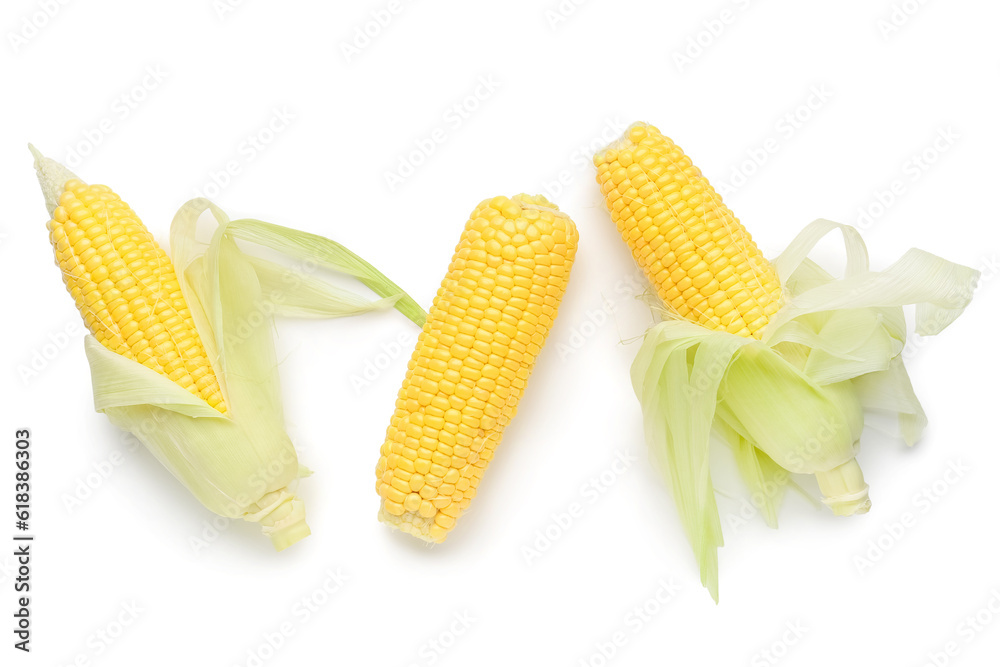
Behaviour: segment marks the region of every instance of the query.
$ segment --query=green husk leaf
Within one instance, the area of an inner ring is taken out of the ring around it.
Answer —
[[[750,440],[737,432],[718,413],[714,426],[715,431],[732,449],[738,470],[749,489],[751,501],[769,527],[777,528],[777,509],[790,481],[788,473],[763,452],[755,447]]]
[[[400,294],[375,300],[366,299],[356,294],[305,274],[257,257],[249,255],[248,259],[256,272],[263,294],[272,296],[276,314],[281,316],[307,318],[335,318],[361,314],[393,306],[404,295]]]
[[[900,358],[907,337],[902,305],[916,304],[917,331],[936,334],[956,318],[968,304],[979,272],[914,249],[883,272],[872,272],[860,233],[848,226],[820,219],[807,226],[774,262],[785,289],[786,303],[764,330],[761,342],[706,329],[689,322],[670,319],[649,329],[632,367],[632,382],[643,409],[646,437],[653,457],[671,489],[701,571],[702,582],[718,601],[717,548],[723,544],[708,464],[709,425],[726,441],[766,523],[776,525],[778,505],[788,484],[798,489],[788,472],[816,473],[827,502],[837,514],[867,511],[867,487],[855,459],[863,424],[863,408],[897,415],[903,437],[912,445],[927,422]],[[846,249],[844,278],[836,279],[807,257],[814,245],[831,231],[841,231]]]
[[[810,474],[831,469],[854,457],[863,424],[862,408],[851,392],[832,391],[837,385],[820,386],[773,351],[757,341],[743,347],[728,369],[718,397],[752,442],[787,471]]]
[[[646,436],[654,463],[667,480],[679,510],[681,519],[699,564],[702,583],[718,602],[718,548],[724,542],[709,467],[709,446],[711,429],[715,414],[718,387],[729,361],[744,342],[739,337],[717,334],[691,323],[675,320],[660,323],[647,332],[643,345],[632,367],[632,383],[643,408]]]
[[[830,384],[871,372],[884,369],[889,361],[902,351],[903,342],[893,337],[881,324],[882,315],[874,309],[846,309],[823,313],[829,315],[816,331],[817,344],[812,347],[803,371],[816,384]],[[812,317],[807,315],[800,318],[799,323]]]
[[[894,414],[898,415],[899,434],[909,446],[915,445],[927,424],[927,417],[915,393],[902,359],[897,356],[885,370],[860,376],[852,380],[855,391],[865,410],[887,414]]]
[[[867,270],[867,254],[862,245],[847,244],[848,269],[843,280],[833,280],[798,293],[771,319],[763,338],[766,342],[778,335],[783,325],[806,314],[847,309],[888,308],[916,304],[916,332],[922,335],[932,335],[940,332],[961,314],[970,301],[979,277],[979,271],[953,263],[919,249],[911,249],[899,260],[884,271],[874,272]],[[774,262],[782,278],[789,272],[794,273],[801,263],[799,246],[810,248],[832,229],[840,229],[848,239],[858,234],[849,226],[818,219],[810,224],[792,244],[797,246],[795,253],[784,253]]]
[[[85,340],[85,350],[90,364],[92,380],[95,390],[95,407],[97,411],[105,411],[112,408],[140,405],[155,405],[161,409],[192,417],[199,417],[208,419],[223,418],[221,414],[201,399],[164,376],[132,360],[108,350],[90,335]]]
[[[274,314],[308,317],[342,317],[395,306],[421,324],[425,314],[406,294],[364,260],[332,241],[259,221],[245,220],[231,222],[223,211],[206,200],[193,200],[180,209],[171,228],[171,243],[178,280],[208,356],[219,379],[227,409],[225,415],[160,374],[106,349],[90,336],[85,343],[94,383],[95,406],[123,429],[132,432],[207,507],[220,515],[257,522],[280,550],[308,535],[303,502],[293,495],[298,478],[312,473],[299,463],[293,444],[285,432],[272,330]],[[302,269],[286,267],[245,253],[236,242],[240,238],[290,255],[306,264],[326,267],[356,277],[383,297],[374,301],[323,282]],[[198,220],[207,210],[217,223],[208,243],[197,240]]]
[[[225,416],[162,375],[109,350],[89,334],[84,341],[92,372],[96,409],[104,413],[118,426],[134,434],[207,508],[223,516],[239,519],[261,510],[257,503],[266,493],[284,490],[299,474],[294,447],[281,427],[272,420],[255,421]]]
[[[790,289],[795,272],[805,263],[807,270],[818,269],[824,273],[818,266],[808,259],[808,255],[819,241],[831,231],[841,231],[845,248],[845,278],[849,278],[869,271],[869,261],[866,246],[858,230],[851,226],[824,219],[817,219],[805,227],[792,241],[781,254],[771,262],[778,274],[782,285]]]
[[[368,262],[342,245],[324,237],[252,219],[241,219],[230,224],[230,232],[237,238],[258,243],[282,252],[293,258],[316,263],[326,268],[354,276],[380,297],[393,299],[392,305],[420,327],[426,322],[426,312],[397,285]]]

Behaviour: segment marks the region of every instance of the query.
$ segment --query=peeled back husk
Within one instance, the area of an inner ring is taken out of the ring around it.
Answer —
[[[294,447],[285,430],[272,332],[274,316],[333,317],[352,315],[394,306],[421,326],[426,315],[406,294],[373,267],[335,242],[318,236],[255,220],[230,221],[224,213],[205,199],[188,202],[176,215],[171,230],[171,246],[178,279],[202,341],[219,377],[228,410],[225,416],[165,377],[136,362],[113,353],[88,335],[85,347],[91,367],[96,409],[105,413],[117,426],[135,435],[208,509],[222,516],[257,522],[279,551],[309,535],[303,502],[294,495],[298,479],[310,473],[300,464]],[[334,286],[312,275],[320,267],[356,277],[384,298],[370,300]],[[244,253],[236,240],[255,243],[298,259],[302,266],[290,268]],[[208,242],[197,240],[199,217],[209,211],[215,224]]]
[[[823,386],[817,384],[765,344],[755,342],[742,347],[731,363],[720,388],[717,417],[766,454],[777,464],[789,472],[817,475],[824,493],[824,501],[837,514],[848,515],[867,511],[870,507],[868,491],[855,457],[859,449],[864,420],[861,403],[848,381]],[[852,482],[851,487],[840,488],[841,482]]]
[[[837,514],[861,513],[869,508],[868,488],[856,460],[866,410],[896,416],[899,432],[909,445],[917,440],[927,420],[912,388],[901,355],[907,337],[902,305],[916,304],[916,332],[926,336],[938,333],[958,317],[970,301],[980,272],[913,249],[883,272],[870,271],[865,245],[855,228],[819,219],[807,226],[774,262],[785,291],[786,303],[772,318],[759,341],[709,329],[672,316],[648,330],[632,367],[632,383],[643,410],[646,438],[653,459],[669,485],[701,571],[702,582],[718,601],[718,548],[723,542],[709,464],[711,432],[728,444],[766,522],[776,526],[776,508],[794,473],[816,474],[826,504]],[[835,279],[806,256],[825,234],[840,231],[846,251],[844,278]]]

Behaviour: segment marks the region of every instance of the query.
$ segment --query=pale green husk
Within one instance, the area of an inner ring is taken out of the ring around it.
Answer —
[[[910,250],[897,262],[882,272],[870,271],[865,245],[855,228],[819,219],[808,225],[774,262],[785,291],[785,304],[766,328],[760,341],[711,330],[679,318],[666,320],[649,329],[632,367],[632,382],[643,409],[646,437],[655,463],[667,480],[701,569],[701,581],[718,601],[718,548],[724,541],[709,466],[709,443],[712,430],[730,446],[761,514],[770,525],[776,525],[776,510],[790,473],[816,473],[827,504],[838,514],[864,513],[869,507],[867,488],[855,459],[866,411],[895,414],[902,437],[911,445],[918,439],[927,420],[911,385],[901,357],[906,335],[902,305],[916,304],[916,331],[923,335],[936,334],[957,318],[968,304],[980,273],[919,250]],[[844,277],[837,280],[806,257],[817,242],[832,230],[842,233],[847,257]]]
[[[284,428],[278,376],[272,337],[273,316],[334,317],[353,315],[393,306],[421,327],[427,317],[421,308],[395,284],[358,256],[330,239],[255,220],[230,221],[223,211],[206,200],[200,198],[186,203],[176,215],[171,228],[172,257],[180,285],[208,356],[219,380],[228,413],[224,415],[164,376],[105,348],[92,335],[85,338],[85,348],[91,368],[95,407],[119,427],[135,435],[207,508],[222,516],[258,522],[279,551],[309,535],[303,502],[294,495],[298,479],[311,473],[298,462],[296,451]],[[66,180],[74,177],[68,170],[32,149],[47,207],[52,213]],[[314,275],[320,268],[355,277],[382,298],[371,300],[333,286]],[[246,253],[236,241],[252,243],[277,251],[299,262],[290,268]],[[208,211],[212,224],[207,241],[198,240],[198,220]]]
[[[136,435],[170,471],[192,491],[206,507],[223,516],[258,522],[279,551],[309,534],[303,504],[293,493],[302,472],[294,447],[284,430],[276,360],[272,340],[273,316],[338,317],[362,313],[394,305],[420,326],[426,316],[413,300],[369,264],[330,239],[255,220],[230,221],[223,211],[202,198],[184,204],[171,226],[171,247],[178,279],[204,345],[218,375],[227,407],[225,416],[163,376],[104,348],[92,336],[87,338],[87,352],[91,365],[96,407],[120,427]],[[373,301],[333,286],[307,273],[318,266],[356,277],[385,298]],[[305,263],[302,267],[290,268],[247,254],[237,245],[237,239],[260,244]],[[208,210],[217,224],[208,243],[198,242],[198,220]]]

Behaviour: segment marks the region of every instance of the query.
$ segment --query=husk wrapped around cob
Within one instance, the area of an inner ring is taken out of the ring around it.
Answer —
[[[309,535],[303,502],[294,494],[298,479],[310,473],[299,464],[294,446],[285,432],[272,334],[273,316],[338,317],[394,306],[421,327],[426,315],[406,294],[373,267],[337,243],[321,237],[254,220],[232,220],[204,198],[190,201],[179,210],[171,228],[172,263],[130,208],[105,186],[89,186],[63,167],[32,149],[50,219],[50,237],[66,284],[90,331],[84,343],[92,375],[95,407],[119,427],[135,435],[208,509],[222,516],[257,522],[279,551]],[[355,277],[384,298],[371,301],[328,284],[309,274],[255,257],[240,249],[237,240],[268,247],[300,261]],[[197,240],[198,221],[207,212],[214,223],[207,242]]]
[[[730,446],[766,521],[773,526],[789,472],[815,474],[826,504],[838,515],[862,514],[870,508],[868,489],[856,459],[866,411],[895,414],[902,437],[912,446],[927,422],[900,356],[907,337],[902,305],[916,304],[916,333],[935,335],[955,320],[969,303],[980,273],[914,248],[883,272],[871,271],[864,243],[855,228],[820,219],[808,225],[773,263],[766,260],[736,218],[681,149],[651,125],[636,122],[619,141],[596,154],[597,178],[614,222],[664,304],[664,320],[648,331],[632,367],[632,382],[643,409],[646,435],[652,456],[667,479],[700,566],[702,582],[718,601],[718,548],[724,542],[709,467],[709,440],[713,431]],[[841,232],[847,261],[843,279],[836,279],[806,257],[817,242],[831,232]]]

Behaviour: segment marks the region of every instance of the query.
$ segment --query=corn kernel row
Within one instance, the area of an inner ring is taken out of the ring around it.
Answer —
[[[781,288],[777,274],[740,223],[683,151],[651,125],[637,124],[631,127],[619,143],[596,154],[597,178],[616,226],[662,301],[676,314],[708,327],[743,336],[761,337],[762,330],[781,305]]]
[[[376,488],[383,501],[379,519],[427,541],[441,542],[469,505],[506,426],[513,417],[536,357],[551,327],[568,280],[578,238],[572,221],[544,198],[519,195],[512,198],[498,197],[482,202],[471,215],[416,346],[389,425],[376,471]]]
[[[219,383],[199,338],[170,260],[128,205],[106,186],[85,184],[77,179],[66,183],[48,226],[57,264],[61,269],[64,282],[91,333],[107,348],[166,376],[223,413],[226,409]]]

